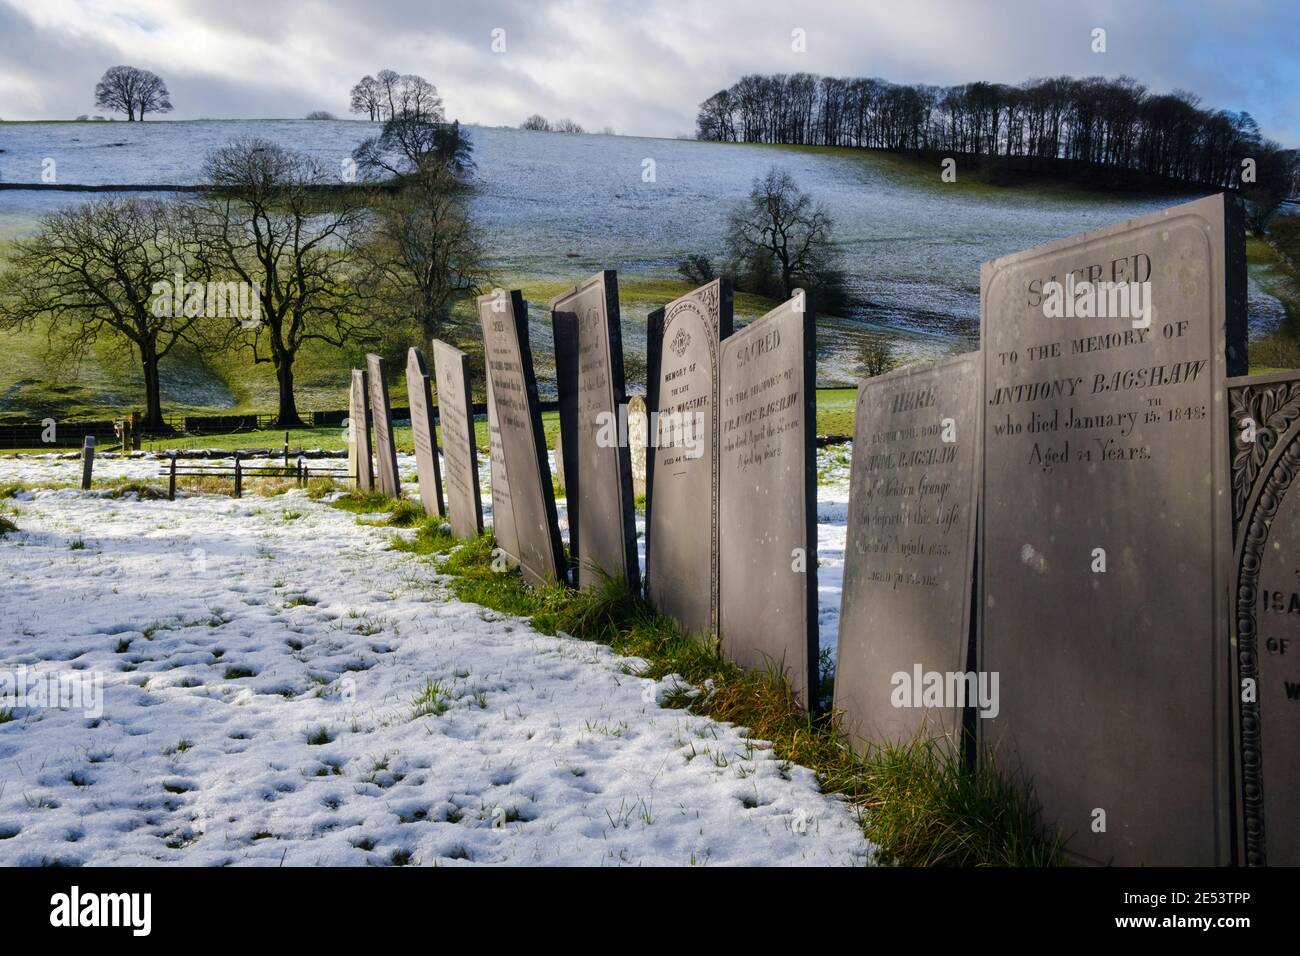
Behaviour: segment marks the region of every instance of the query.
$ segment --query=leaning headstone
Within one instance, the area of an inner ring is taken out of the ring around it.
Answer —
[[[468,355],[462,351],[436,338],[432,343],[436,379],[443,452],[446,464],[449,521],[454,535],[459,538],[475,537],[483,531],[481,502]]]
[[[95,450],[95,439],[93,435],[86,435],[83,444],[83,461],[82,490],[88,490],[91,488]]]
[[[972,594],[975,540],[980,354],[973,353],[872,378],[858,385],[834,691],[834,709],[843,713],[843,729],[855,749],[863,752],[868,745],[944,735],[961,749],[965,705],[976,706],[989,696],[963,682],[972,648]],[[942,700],[944,688],[960,688],[961,699]]]
[[[978,721],[982,752],[1031,781],[1043,815],[1077,859],[1121,865],[1216,865],[1232,861],[1228,614],[1231,520],[1226,468],[1226,377],[1244,370],[1246,356],[1244,243],[1239,207],[1225,196],[1215,196],[986,263],[982,269],[983,461],[979,670],[1000,677],[997,716]]]
[[[648,321],[647,344],[647,405],[656,427],[646,457],[646,591],[649,602],[689,633],[708,637],[717,634],[719,593],[719,396],[720,342],[733,333],[732,292],[730,281],[718,279],[650,314]]]
[[[811,306],[802,292],[722,342],[720,401],[720,646],[723,653],[744,667],[783,672],[800,704],[809,710],[817,706],[818,685],[817,568],[815,442],[815,325]]]
[[[477,299],[488,376],[497,415],[521,570],[526,582],[538,586],[563,582],[565,562],[542,426],[528,330],[527,307],[519,291],[507,294],[499,290]]]
[[[392,417],[388,394],[385,363],[382,357],[373,353],[367,355],[371,413],[375,439],[375,450],[378,463],[378,482],[380,491],[385,495],[394,498],[401,498],[400,483],[392,425]]]
[[[1231,484],[1235,555],[1232,583],[1236,678],[1232,681],[1238,761],[1239,861],[1251,865],[1300,866],[1300,707],[1300,488],[1294,488],[1300,469],[1300,372],[1292,371],[1229,380],[1229,425],[1232,436]]]
[[[577,455],[565,457],[578,487],[566,487],[571,552],[576,551],[578,587],[598,586],[604,575],[624,579],[635,591],[640,587],[630,455],[620,411],[626,401],[616,273],[605,270],[551,301],[552,322],[555,330],[556,368],[563,440],[575,439]]]
[[[519,563],[518,539],[514,527],[513,509],[501,438],[501,434],[491,381],[489,373],[486,384],[489,430],[489,446],[490,478],[493,536],[497,547],[514,565]]]
[[[626,416],[629,453],[634,498],[645,496],[647,483],[647,451],[649,422],[646,400],[642,395],[633,395],[628,400],[626,408]]]
[[[366,493],[374,489],[374,477],[371,438],[371,415],[369,397],[368,372],[354,368],[351,372],[351,382],[349,400],[349,474],[354,487]]]
[[[437,444],[429,373],[423,354],[419,348],[411,347],[408,351],[406,375],[420,498],[426,514],[430,516],[445,516],[442,476]]]

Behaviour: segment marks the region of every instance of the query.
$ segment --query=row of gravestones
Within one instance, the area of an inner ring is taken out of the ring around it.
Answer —
[[[1295,735],[1300,696],[1300,503],[1285,494],[1300,465],[1300,373],[1237,379],[1246,369],[1244,243],[1240,212],[1228,197],[1213,197],[987,263],[981,279],[981,351],[876,378],[859,386],[833,705],[853,746],[942,735],[1032,786],[1043,817],[1077,860],[1123,864],[1300,863],[1300,752]],[[814,316],[802,293],[738,332],[733,330],[730,286],[718,279],[649,316],[644,593],[655,607],[741,665],[781,670],[801,703],[818,701]],[[518,291],[480,297],[490,421],[494,534],[530,583],[593,585],[609,574],[640,587],[616,278],[604,271],[551,302],[569,528],[568,553],[560,536],[529,341],[527,305]],[[1050,310],[1046,298],[1101,282],[1145,284],[1145,315]],[[437,391],[470,409],[464,356],[453,349],[459,374]],[[382,368],[371,358],[369,390],[382,391]],[[354,396],[367,394],[365,375],[354,372]]]

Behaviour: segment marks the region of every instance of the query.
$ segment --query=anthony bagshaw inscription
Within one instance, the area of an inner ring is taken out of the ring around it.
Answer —
[[[514,527],[513,509],[501,440],[501,434],[489,374],[486,383],[489,429],[489,450],[493,537],[497,548],[514,564],[518,564],[518,542]]]
[[[540,416],[527,324],[527,306],[518,290],[507,295],[499,291],[478,298],[477,303],[484,340],[484,353],[499,426],[520,565],[524,580],[536,586],[563,582],[564,556]]]
[[[646,588],[649,601],[689,633],[707,636],[717,633],[719,590],[719,458],[717,445],[720,342],[733,332],[731,282],[719,278],[651,314],[648,321],[647,403],[651,424],[647,451]]]
[[[440,340],[432,342],[438,398],[438,406],[446,465],[449,519],[454,535],[459,538],[476,537],[482,530],[481,502],[470,387],[468,356],[462,351]]]
[[[388,397],[385,362],[380,356],[368,353],[367,358],[372,422],[375,438],[375,450],[378,462],[379,487],[382,493],[394,498],[401,498],[401,491],[392,426],[391,408]]]
[[[571,484],[565,487],[572,546],[577,540],[577,584],[581,587],[598,586],[604,574],[624,578],[635,591],[640,588],[640,571],[637,556],[630,450],[619,434],[620,411],[626,402],[616,276],[611,270],[594,276],[551,302],[557,357],[557,382],[561,407],[563,438],[575,438],[577,458],[566,457],[566,464],[577,475],[565,475]]]
[[[1057,827],[1072,856],[1117,864],[1223,865],[1232,855],[1228,745],[1229,738],[1227,574],[1231,535],[1224,470],[1213,465],[1226,455],[1225,376],[1245,363],[1244,252],[1238,211],[1225,197],[1213,197],[986,264],[982,275],[983,467],[979,671],[1000,676],[999,716],[977,722],[984,751],[1032,780],[1046,823]],[[1093,303],[1066,311],[1045,308],[1047,286],[1071,275],[1081,291],[1112,277],[1151,283],[1137,315],[1113,315]]]
[[[976,353],[863,381],[858,391],[835,686],[835,708],[844,713],[844,729],[856,750],[871,743],[906,742],[922,733],[959,740],[965,704],[993,714],[993,701],[974,699],[914,700],[914,674],[965,674],[970,649],[975,510],[980,356]],[[953,687],[968,688],[968,684],[953,680]]]
[[[720,428],[720,644],[722,652],[744,667],[784,671],[800,704],[813,708],[817,699],[817,622],[814,433],[814,320],[802,293],[721,343]]]
[[[1237,643],[1235,691],[1239,813],[1240,861],[1250,865],[1300,865],[1300,686],[1300,488],[1295,487],[1300,468],[1300,373],[1295,371],[1230,380],[1229,385],[1229,425],[1232,436],[1232,485],[1234,536],[1233,623]]]
[[[349,420],[349,463],[350,477],[355,487],[363,491],[373,491],[374,477],[371,441],[371,415],[369,403],[369,391],[368,374],[365,370],[354,369],[351,373]]]
[[[426,514],[445,516],[441,470],[435,438],[436,434],[432,411],[433,405],[428,372],[424,357],[419,348],[413,347],[408,350],[406,374],[420,497]]]

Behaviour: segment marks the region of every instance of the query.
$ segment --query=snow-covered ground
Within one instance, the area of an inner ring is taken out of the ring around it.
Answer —
[[[387,549],[393,529],[358,525],[356,517],[292,492],[276,498],[197,495],[167,503],[62,488],[16,500],[20,532],[0,540],[0,693],[28,692],[0,729],[0,863],[379,864],[855,864],[869,861],[870,849],[846,804],[819,793],[811,771],[784,763],[738,728],[657,704],[677,683],[637,678],[638,663],[592,643],[537,634],[524,622],[452,599],[429,561]],[[819,504],[823,644],[837,616],[846,490],[834,485]],[[0,458],[0,481],[63,482],[80,476],[76,460]],[[153,477],[157,460],[101,459],[96,477]],[[75,707],[47,707],[38,696],[56,678],[81,695]]]

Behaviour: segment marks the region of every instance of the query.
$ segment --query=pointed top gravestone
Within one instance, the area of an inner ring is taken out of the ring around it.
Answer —
[[[389,402],[386,377],[386,366],[382,357],[368,353],[367,358],[372,422],[375,438],[375,448],[378,464],[378,482],[381,492],[389,497],[401,498],[401,490],[392,425],[391,407]]]
[[[818,683],[817,568],[815,441],[815,325],[811,307],[802,292],[721,343],[720,416],[720,628],[722,653],[745,667],[784,673],[799,703],[810,710],[817,706]]]
[[[368,372],[358,369],[352,369],[349,400],[349,426],[348,430],[349,452],[349,475],[354,487],[362,491],[371,491],[374,487],[374,477],[371,444],[371,414],[369,400]]]
[[[454,534],[459,538],[476,537],[483,527],[468,356],[462,351],[440,340],[432,340],[437,385],[438,405],[446,470],[449,520]]]
[[[730,281],[718,279],[650,314],[648,321],[647,346],[647,406],[653,426],[646,455],[646,589],[649,602],[691,634],[710,636],[718,631],[719,424],[720,342],[733,333],[732,292]]]
[[[484,340],[485,359],[500,432],[521,570],[525,580],[536,587],[564,582],[565,562],[541,420],[528,331],[527,308],[520,292],[496,290],[493,294],[478,297],[477,304]]]
[[[445,516],[442,475],[437,445],[429,374],[423,354],[419,348],[411,347],[408,351],[406,375],[420,497],[427,515]]]
[[[605,270],[551,301],[552,320],[555,336],[557,388],[559,393],[562,438],[576,446],[576,458],[566,454],[566,487],[571,553],[576,549],[577,582],[580,587],[597,586],[606,575],[625,580],[635,591],[640,587],[630,455],[626,434],[624,373],[616,274]]]

